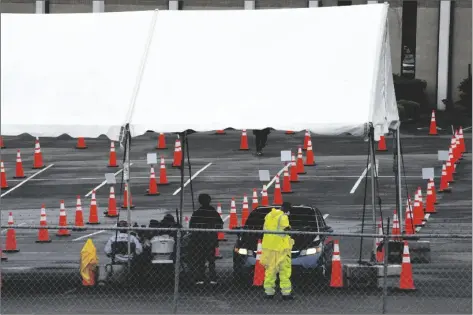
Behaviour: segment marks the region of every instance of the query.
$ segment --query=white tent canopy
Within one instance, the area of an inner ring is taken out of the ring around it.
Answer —
[[[238,129],[259,129],[270,127],[281,130],[309,130],[316,134],[333,135],[345,133],[363,135],[368,124],[374,124],[377,138],[399,119],[393,85],[387,19],[387,4],[298,9],[219,11],[163,11],[62,15],[28,15],[2,14],[1,34],[2,102],[1,125],[2,135],[14,135],[25,132],[41,136],[55,136],[65,133],[75,136],[95,137],[103,133],[116,140],[120,126],[129,121],[133,135],[139,135],[149,130],[160,132],[174,132],[186,130],[207,131],[232,127]]]

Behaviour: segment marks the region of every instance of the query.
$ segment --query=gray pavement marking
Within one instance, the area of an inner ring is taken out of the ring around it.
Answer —
[[[107,182],[105,179],[104,181],[86,194],[85,197],[89,197],[95,189],[95,191],[96,191],[105,185]],[[113,174],[116,176],[122,172],[123,172],[123,168]],[[134,165],[132,164],[134,163],[130,163],[130,166]]]
[[[2,198],[11,192],[22,186],[24,184],[36,176],[50,168],[55,164],[51,164],[46,167],[40,170],[24,180],[1,195]]]
[[[199,174],[212,165],[212,162],[209,163],[199,170],[189,179],[184,183],[184,187],[186,187],[190,182],[192,180],[199,175]],[[181,187],[179,187],[173,194],[173,196],[177,195],[181,190]]]
[[[350,194],[352,194],[354,193],[369,169],[371,168],[371,163],[369,163],[367,168],[365,168],[361,175],[360,175],[358,179],[355,183],[350,192]]]

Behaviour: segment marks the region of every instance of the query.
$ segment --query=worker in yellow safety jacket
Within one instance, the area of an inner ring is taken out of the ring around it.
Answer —
[[[292,270],[291,257],[291,251],[295,241],[287,234],[271,234],[265,233],[263,237],[262,244],[261,264],[265,267],[265,275],[264,286],[266,298],[273,298],[275,294],[275,284],[277,275],[279,272],[280,286],[281,291],[284,300],[293,300],[291,281],[291,274]],[[290,230],[290,225],[288,215],[291,209],[291,204],[288,202],[284,202],[280,210],[273,208],[265,217],[263,230],[270,231],[277,231],[281,232]]]

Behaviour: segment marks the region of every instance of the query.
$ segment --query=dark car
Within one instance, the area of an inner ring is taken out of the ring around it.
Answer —
[[[333,247],[333,242],[326,242],[326,236],[301,234],[301,235],[291,235],[295,242],[292,251],[292,264],[294,273],[312,273],[325,276],[328,280],[330,276]],[[252,279],[254,268],[256,261],[256,254],[258,239],[262,239],[262,233],[247,233],[241,232],[238,236],[233,252],[233,270],[235,279],[249,283]],[[290,212],[289,217],[290,224],[293,231],[324,232],[330,233],[333,232],[332,228],[326,225],[325,221],[321,213],[317,208],[309,206],[299,205],[293,207]],[[281,208],[277,206],[270,207],[259,207],[252,211],[243,227],[238,227],[239,230],[263,230],[265,216],[274,208]]]

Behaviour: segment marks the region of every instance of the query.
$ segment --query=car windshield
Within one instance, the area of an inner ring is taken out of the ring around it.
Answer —
[[[308,227],[313,231],[318,231],[318,227],[321,223],[318,224],[318,221],[316,217],[316,213],[313,208],[308,207],[304,207],[294,206],[289,215],[289,221],[291,226],[293,230],[301,230]],[[245,229],[256,230],[262,230],[263,228],[265,216],[271,211],[271,207],[260,207],[251,212],[247,220],[245,225]]]

